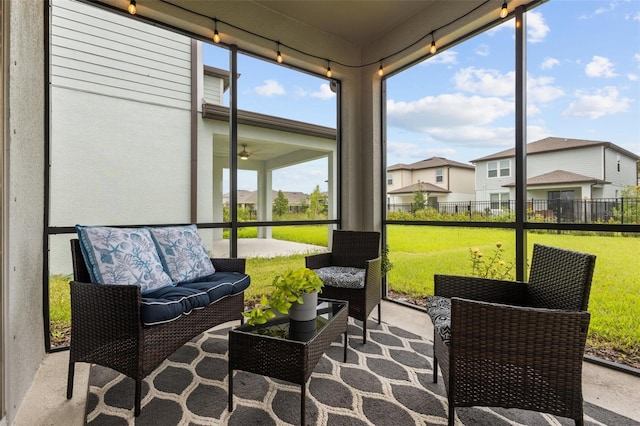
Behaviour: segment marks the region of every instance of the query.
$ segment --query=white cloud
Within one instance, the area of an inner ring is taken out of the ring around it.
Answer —
[[[439,64],[447,64],[445,65],[453,64],[458,64],[457,57],[458,53],[454,51],[450,50],[446,50],[420,63],[424,65]]]
[[[489,96],[496,96],[508,98],[513,98],[515,95],[515,72],[508,72],[503,74],[496,70],[490,69],[481,69],[470,67],[460,70],[453,78],[457,89],[472,93]],[[554,78],[550,77],[536,77],[529,73],[527,81],[527,94],[529,102],[534,102],[547,103],[565,95],[564,89],[554,84]]]
[[[529,11],[527,14],[527,34],[529,43],[537,43],[542,42],[550,31],[550,27],[546,24],[542,13],[533,11]],[[486,31],[486,34],[493,37],[495,35],[500,31],[507,30],[512,34],[514,34],[515,23],[515,19],[511,19],[506,22],[490,29]]]
[[[633,73],[629,73],[627,76],[630,81],[638,81],[639,77],[638,75]]]
[[[542,13],[534,11],[527,12],[527,29],[528,41],[531,43],[538,43],[543,41],[546,37],[550,30],[549,26],[545,22]]]
[[[265,80],[262,86],[255,87],[255,92],[260,95],[269,97],[272,96],[283,95],[286,93],[284,87],[278,82],[274,80]]]
[[[606,13],[610,11],[612,11],[616,8],[616,4],[612,2],[608,4],[608,7],[601,7],[595,10],[594,14],[596,15],[600,15]]]
[[[596,119],[606,115],[610,115],[622,112],[628,111],[632,100],[628,98],[621,98],[616,87],[609,86],[602,89],[597,90],[593,93],[582,90],[576,92],[577,101],[571,102],[568,108],[563,112],[563,116],[576,117],[584,117]]]
[[[330,84],[324,83],[320,85],[320,89],[318,91],[314,92],[311,93],[310,96],[316,98],[324,100],[333,99],[336,95],[336,93],[332,92],[329,85]]]
[[[337,95],[331,91],[329,84],[324,83],[320,85],[318,90],[314,92],[309,91],[300,87],[297,87],[294,93],[295,96],[300,98],[303,97],[311,97],[323,100],[333,99]]]
[[[476,48],[475,53],[480,56],[487,57],[485,56],[489,56],[490,52],[490,49],[488,45],[484,44],[482,44]]]
[[[309,92],[306,90],[300,87],[297,87],[294,92],[294,96],[299,97],[303,97],[308,96]]]
[[[409,102],[389,100],[387,104],[387,114],[389,126],[401,128],[408,130],[429,133],[438,128],[454,129],[460,127],[486,125],[513,112],[513,103],[496,97],[466,96],[462,94],[444,94],[437,96],[430,96]]]
[[[607,7],[600,7],[594,10],[592,14],[588,15],[584,14],[579,17],[579,19],[585,20],[590,19],[614,10],[617,6],[615,2],[611,2],[609,3],[608,3]],[[593,2],[593,4],[599,4],[602,2]]]
[[[590,77],[600,77],[609,78],[616,77],[617,75],[614,70],[613,65],[608,58],[603,57],[599,56],[594,56],[591,62],[586,65],[585,69],[585,73]]]
[[[555,79],[551,77],[536,77],[532,75],[529,75],[527,81],[527,97],[530,101],[535,102],[547,103],[552,101],[565,95],[564,91],[561,87],[553,85]]]
[[[410,162],[415,162],[417,158],[427,158],[435,156],[447,157],[455,154],[456,150],[452,148],[435,148],[426,143],[420,145],[416,143],[394,142],[390,141],[387,145],[387,155],[400,161],[405,158],[410,160]]]
[[[496,70],[492,69],[481,69],[473,67],[468,67],[460,70],[454,75],[453,79],[457,89],[472,93],[476,93],[491,96],[509,96],[514,94],[514,73],[510,72],[503,74]]]
[[[559,65],[560,61],[555,58],[550,57],[546,57],[542,63],[541,68],[545,70],[551,69],[555,66]]]

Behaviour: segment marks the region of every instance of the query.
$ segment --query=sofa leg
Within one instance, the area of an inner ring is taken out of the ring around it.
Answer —
[[[434,353],[433,362],[433,383],[437,383],[438,375],[438,363],[437,359]]]
[[[134,410],[134,417],[138,417],[140,415],[141,407],[141,397],[142,379],[136,379],[135,391]]]
[[[73,395],[74,373],[75,362],[74,362],[70,360],[69,363],[68,371],[67,392],[66,398],[71,399]]]
[[[448,426],[454,426],[455,420],[455,408],[450,399],[449,403],[448,414]]]
[[[378,303],[378,324],[381,324],[381,303]]]

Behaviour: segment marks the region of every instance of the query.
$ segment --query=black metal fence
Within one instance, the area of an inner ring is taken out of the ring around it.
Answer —
[[[570,223],[605,223],[636,224],[640,223],[640,198],[604,198],[602,199],[568,200],[540,200],[532,199],[527,202],[528,221],[541,222]],[[502,202],[480,201],[440,202],[432,201],[422,206],[414,203],[398,204],[388,204],[387,211],[389,217],[397,216],[400,220],[408,215],[431,220],[457,218],[467,217],[471,220],[477,220],[483,217],[489,220],[500,220],[504,221],[515,220],[515,200]]]

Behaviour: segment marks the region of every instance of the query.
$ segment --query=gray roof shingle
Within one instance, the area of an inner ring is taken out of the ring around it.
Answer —
[[[640,156],[624,149],[610,142],[578,139],[572,139],[553,137],[547,137],[547,138],[532,142],[527,144],[527,155],[533,154],[579,148],[591,146],[600,146],[609,147],[621,152],[637,161],[640,160]],[[508,158],[515,156],[515,147],[507,150],[502,151],[483,157],[470,161],[473,163],[494,159]]]
[[[608,182],[588,176],[574,173],[563,170],[557,170],[546,173],[527,179],[527,185],[531,186],[553,184],[578,183],[608,183]],[[511,187],[516,186],[514,182],[504,185],[504,187]]]
[[[447,166],[452,167],[456,167],[468,169],[472,169],[476,168],[472,165],[459,162],[451,160],[441,157],[433,157],[413,163],[409,164],[395,164],[387,168],[388,171],[399,170],[415,170],[433,168],[443,167]]]

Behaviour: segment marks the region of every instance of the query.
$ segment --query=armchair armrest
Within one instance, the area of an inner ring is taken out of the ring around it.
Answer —
[[[326,252],[328,253],[323,253],[311,255],[305,257],[305,266],[310,269],[319,269],[319,268],[331,266],[331,252]]]
[[[216,271],[225,272],[234,272],[245,273],[246,259],[242,258],[210,258],[211,261]]]
[[[135,285],[116,285],[85,283],[71,280],[70,284],[71,302],[72,343],[71,347],[74,359],[82,359],[90,362],[104,358],[107,353],[117,354],[125,359],[129,357],[137,357],[139,350],[139,338],[142,327],[140,312],[141,296],[140,287]]]
[[[371,260],[366,260],[366,267],[365,272],[366,276],[365,281],[365,287],[367,291],[372,291],[377,294],[381,294],[381,264],[382,258],[378,257]]]
[[[515,305],[520,305],[524,303],[527,290],[527,284],[522,282],[483,278],[465,276],[447,275],[436,274],[434,277],[434,295],[451,298],[456,297],[473,300],[496,303]]]

